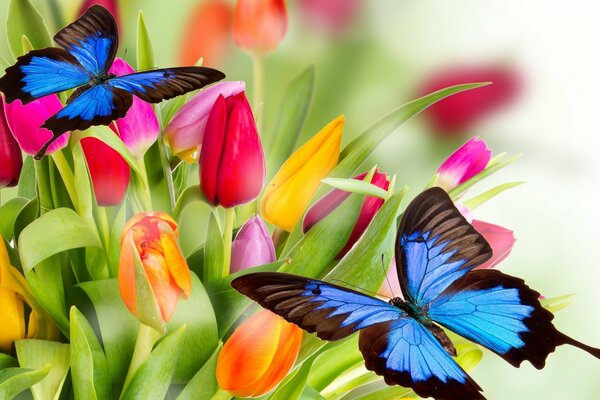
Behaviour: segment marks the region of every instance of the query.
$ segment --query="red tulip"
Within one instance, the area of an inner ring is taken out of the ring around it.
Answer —
[[[303,221],[303,231],[306,232],[313,226],[328,215],[348,197],[351,193],[336,189],[323,197],[312,206],[306,214]],[[340,257],[347,253],[350,249],[360,238],[378,211],[384,203],[383,199],[377,197],[367,196],[364,201],[355,225],[347,243],[337,256]],[[371,183],[387,191],[390,182],[385,174],[376,171],[371,181]],[[363,180],[367,173],[362,173],[352,179]]]
[[[491,268],[495,266],[507,257],[511,252],[516,240],[512,231],[501,226],[477,220],[473,220],[472,225],[488,242],[491,246],[493,255],[489,260],[477,267],[477,269],[482,269]]]
[[[263,55],[272,51],[277,47],[285,35],[287,28],[287,14],[284,0],[238,0],[234,11],[233,28],[233,37],[236,44],[244,50],[256,55]]]
[[[265,177],[265,165],[262,147],[250,106],[244,92],[225,99],[221,94],[217,99],[210,113],[205,130],[199,163],[200,167],[201,189],[208,200],[214,205],[220,205],[227,208],[233,207],[254,200],[261,192]]]
[[[20,147],[14,138],[6,120],[4,109],[4,101],[2,97],[0,97],[0,188],[10,186],[14,186],[17,184],[22,166],[22,156]]]

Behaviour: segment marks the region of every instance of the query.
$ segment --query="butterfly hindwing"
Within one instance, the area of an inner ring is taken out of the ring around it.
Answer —
[[[484,399],[479,386],[449,355],[427,328],[412,318],[405,318],[374,325],[360,331],[359,342],[359,348],[363,356],[367,368],[383,376],[386,383],[390,385],[399,385],[412,388],[422,398],[433,397],[438,400],[448,400],[467,399],[471,400]]]
[[[232,285],[235,289],[256,301],[264,307],[281,316],[309,332],[315,332],[319,338],[326,340],[336,340],[341,339],[361,329],[379,323],[408,317],[402,310],[386,302],[349,289],[317,280],[289,274],[264,272],[244,275],[232,281]]]
[[[118,44],[118,31],[116,21],[109,11],[103,7],[97,5],[93,5],[82,15],[77,20],[60,30],[54,37],[55,42],[66,50],[87,70],[93,75],[98,76],[108,71],[116,55]]]
[[[155,103],[178,96],[197,89],[225,78],[225,74],[215,69],[204,67],[176,67],[140,72],[121,76],[110,79],[107,83],[112,86],[129,92],[133,94],[146,102]]]
[[[451,284],[472,269],[489,259],[492,254],[491,248],[485,240],[467,221],[456,208],[448,195],[443,189],[435,187],[423,192],[412,201],[403,215],[396,243],[396,256],[399,280],[404,297],[422,307],[433,300]]]

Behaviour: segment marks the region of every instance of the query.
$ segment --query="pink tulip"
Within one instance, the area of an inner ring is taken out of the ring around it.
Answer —
[[[313,27],[320,28],[333,34],[338,34],[351,25],[358,12],[361,5],[361,0],[298,0],[298,6],[299,10],[303,16],[306,23]]]
[[[274,245],[268,230],[262,219],[258,216],[254,216],[249,219],[241,228],[238,232],[235,239],[232,244],[231,261],[230,273],[234,273],[252,267],[270,263],[276,261],[276,255]]]
[[[117,0],[85,0],[83,3],[79,14],[83,14],[87,9],[93,5],[100,5],[107,9],[113,16],[118,24],[120,25],[120,21],[119,16]]]
[[[111,128],[115,125],[119,136],[135,158],[142,158],[150,146],[157,140],[160,129],[159,124],[151,104],[143,101],[134,95],[132,105],[125,116],[115,121]],[[116,58],[108,72],[119,76],[134,73],[135,71],[126,61],[120,58]]]
[[[22,150],[29,155],[34,155],[53,137],[53,133],[49,130],[40,127],[47,119],[62,109],[63,106],[57,95],[49,95],[33,101],[25,105],[22,104],[20,100],[16,100],[11,103],[6,103],[4,106],[7,122],[9,127]],[[67,132],[54,141],[49,147],[46,154],[50,154],[65,147],[68,143],[70,134]]]
[[[223,82],[217,83],[202,91],[196,95],[176,112],[166,128],[165,137],[169,141],[171,148],[173,154],[189,162],[195,161],[198,156],[198,147],[201,146],[204,136],[208,119],[210,112],[219,96],[227,98],[238,94],[244,92],[245,88],[245,83],[241,81],[235,81],[231,82]]]
[[[491,247],[493,255],[490,259],[483,264],[477,267],[477,269],[482,269],[491,268],[495,266],[507,257],[510,253],[516,241],[513,231],[497,225],[477,220],[473,220],[472,223],[473,227],[487,240]]]
[[[491,158],[492,152],[487,146],[486,142],[478,137],[474,137],[468,141],[459,148],[446,159],[437,170],[439,177],[435,184],[448,191],[467,181],[485,169]]]
[[[21,150],[12,133],[10,130],[5,117],[4,108],[0,107],[0,188],[10,186],[14,186],[17,184],[23,163],[22,158]],[[4,105],[4,100],[0,96],[0,106]]]

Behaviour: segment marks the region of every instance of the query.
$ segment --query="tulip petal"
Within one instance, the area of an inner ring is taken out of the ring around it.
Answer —
[[[4,101],[2,97],[0,97],[0,188],[16,185],[23,165],[21,150],[10,129],[7,122],[4,110]]]
[[[436,184],[448,191],[465,182],[485,169],[491,158],[492,152],[487,146],[486,142],[482,139],[478,137],[473,137],[454,152],[444,161],[438,169],[439,176]]]
[[[131,313],[135,315],[137,311],[135,298],[136,292],[135,285],[134,264],[137,257],[137,249],[133,239],[133,231],[126,231],[128,232],[126,236],[122,241],[120,256],[118,275],[118,281],[121,298]]]
[[[161,244],[163,251],[165,263],[170,275],[176,284],[188,298],[191,294],[191,275],[186,260],[183,256],[176,241],[176,239],[173,233],[166,232],[161,235]]]
[[[493,255],[488,261],[477,267],[477,269],[481,269],[492,268],[506,258],[510,253],[516,241],[513,231],[497,225],[478,220],[473,220],[472,223],[473,227],[482,235],[491,246]]]
[[[260,217],[254,216],[247,221],[238,232],[236,237],[232,244],[231,265],[230,273],[232,273],[256,266],[270,263],[276,261],[276,254],[273,242],[266,226]]]
[[[275,49],[283,38],[287,30],[287,14],[284,0],[238,0],[234,11],[233,28],[233,36],[234,40],[239,47],[256,55],[263,55]]]
[[[206,130],[211,133],[205,136],[201,151],[200,165],[201,187],[203,192],[209,201],[214,205],[218,205],[217,192],[217,182],[219,170],[219,165],[221,161],[225,143],[225,131],[227,124],[227,106],[225,98],[220,95],[217,99],[212,109],[208,120]]]
[[[3,329],[0,329],[0,350],[6,352],[10,351],[11,346],[14,340],[25,338],[25,329],[24,308],[22,300],[18,298],[17,294],[14,291],[0,287],[0,304],[3,304],[0,308],[0,325]]]

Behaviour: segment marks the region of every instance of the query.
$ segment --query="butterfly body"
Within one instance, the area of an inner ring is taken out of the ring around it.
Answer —
[[[107,125],[126,114],[135,96],[147,102],[155,103],[181,95],[222,79],[226,76],[218,70],[204,67],[177,67],[145,71],[121,76],[108,72],[116,56],[118,45],[117,25],[109,10],[94,4],[81,17],[58,32],[53,38],[62,48],[52,47],[34,50],[17,58],[17,63],[6,69],[5,74],[0,80],[0,89],[9,103],[17,99],[26,104],[41,97],[68,90],[75,89],[66,106],[41,126],[53,131],[53,138],[35,155],[38,159],[42,157],[50,144],[66,131],[82,130],[94,125]]]
[[[527,359],[537,368],[542,368],[548,355],[559,345],[568,344],[578,347],[600,359],[600,350],[581,343],[559,332],[552,323],[553,315],[539,304],[539,293],[531,289],[520,279],[506,275],[496,270],[472,270],[491,257],[491,248],[485,240],[463,217],[445,191],[439,188],[431,188],[417,196],[404,213],[397,236],[396,255],[402,298],[396,297],[387,302],[347,288],[318,280],[280,273],[256,273],[244,275],[232,281],[232,286],[270,310],[324,340],[337,340],[359,331],[359,347],[367,368],[384,377],[385,382],[412,388],[418,395],[443,400],[459,400],[484,399],[479,386],[454,360],[456,349],[443,328],[448,329],[491,350],[516,367]]]

